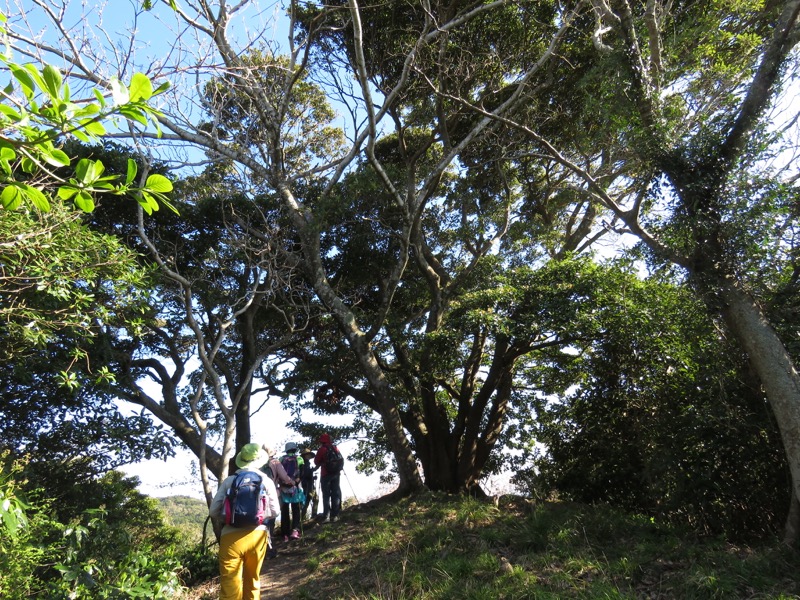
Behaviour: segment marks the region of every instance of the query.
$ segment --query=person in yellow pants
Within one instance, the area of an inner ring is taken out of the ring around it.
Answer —
[[[266,491],[266,507],[263,524],[254,526],[237,527],[226,523],[222,528],[219,555],[220,585],[220,600],[260,600],[260,571],[270,541],[266,523],[269,519],[277,517],[279,512],[278,495],[274,484],[271,479],[257,468],[265,459],[259,444],[246,444],[237,455],[234,463],[240,468],[235,472],[252,471],[260,475]],[[221,523],[225,523],[225,502],[227,493],[237,474],[233,474],[222,481],[208,511],[212,518]]]

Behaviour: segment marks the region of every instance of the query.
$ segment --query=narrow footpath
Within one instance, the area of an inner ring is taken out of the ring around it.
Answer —
[[[332,526],[328,524],[319,524],[312,520],[303,523],[304,530],[302,539],[283,543],[281,535],[276,534],[276,547],[278,551],[278,557],[271,559],[265,559],[261,572],[261,600],[295,600],[298,596],[298,591],[312,576],[305,563],[314,551],[313,540],[321,528]]]

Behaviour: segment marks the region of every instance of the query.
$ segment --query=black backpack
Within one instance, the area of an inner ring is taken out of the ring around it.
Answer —
[[[333,445],[328,445],[325,460],[325,466],[326,474],[337,474],[343,469],[344,459],[337,447]]]
[[[267,492],[261,476],[253,471],[239,471],[235,476],[231,486],[227,492],[224,507],[226,524],[237,527],[257,526],[262,524],[266,518],[267,500]]]

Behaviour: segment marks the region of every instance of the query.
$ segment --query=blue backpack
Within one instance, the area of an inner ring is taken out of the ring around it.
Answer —
[[[265,520],[267,510],[267,492],[262,478],[258,473],[251,471],[241,471],[236,474],[231,486],[227,492],[224,506],[225,514],[225,524],[237,527],[260,526]]]

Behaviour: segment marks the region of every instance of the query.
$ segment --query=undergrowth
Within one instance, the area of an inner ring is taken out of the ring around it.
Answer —
[[[307,556],[300,567],[314,574],[296,589],[297,598],[386,600],[453,599],[484,600],[591,598],[616,599],[735,599],[786,600],[800,598],[800,555],[772,540],[759,547],[746,547],[710,539],[601,506],[590,507],[566,503],[535,503],[507,496],[497,506],[489,502],[428,493],[391,504],[378,502],[345,511],[339,524],[322,527],[309,543]]]

